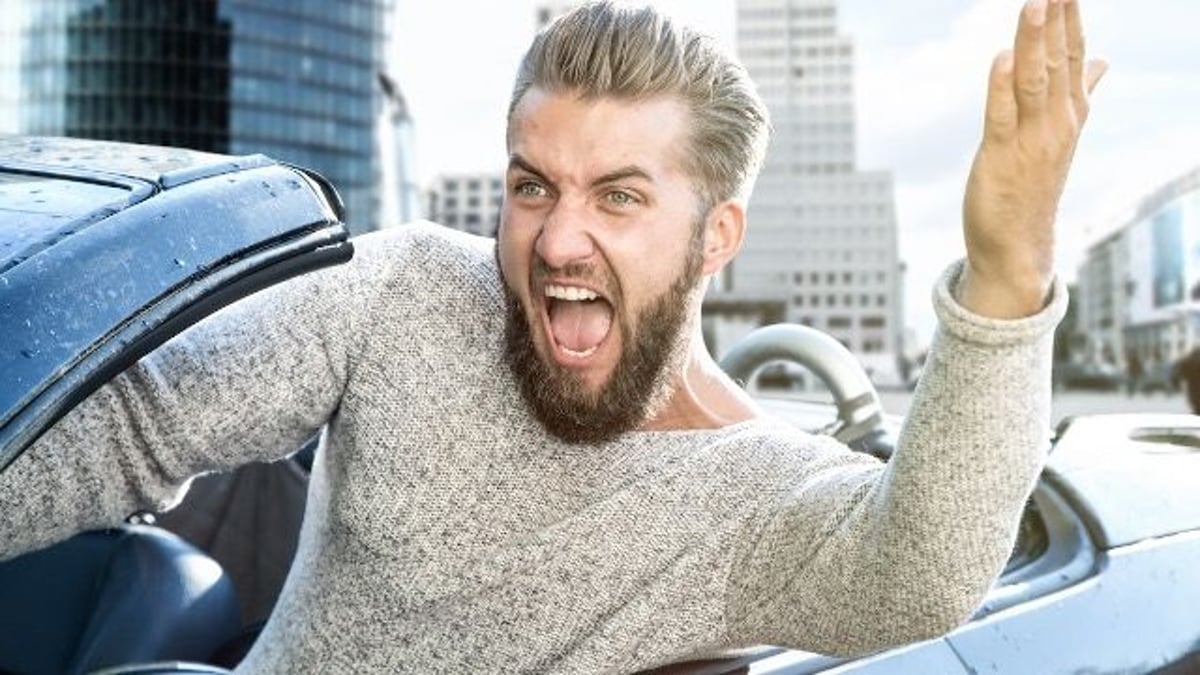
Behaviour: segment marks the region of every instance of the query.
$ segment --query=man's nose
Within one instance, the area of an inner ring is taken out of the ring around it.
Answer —
[[[595,253],[595,243],[592,237],[592,227],[584,204],[573,204],[566,200],[559,200],[546,215],[535,245],[536,252],[550,269],[561,269],[572,263],[585,261]]]

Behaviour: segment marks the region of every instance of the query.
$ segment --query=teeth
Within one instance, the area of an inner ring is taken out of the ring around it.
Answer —
[[[598,299],[598,294],[590,290],[584,288],[554,285],[547,285],[544,291],[546,296],[555,299],[571,301],[588,301]]]
[[[577,351],[561,346],[559,347],[567,354],[573,357],[582,358],[589,356],[595,352],[598,348],[598,346],[594,346],[582,351]]]

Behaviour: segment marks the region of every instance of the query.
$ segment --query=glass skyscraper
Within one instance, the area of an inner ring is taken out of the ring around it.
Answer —
[[[346,203],[348,224],[357,233],[379,225],[383,173],[376,133],[384,98],[379,84],[391,22],[392,0],[0,0],[5,25],[0,33],[0,129],[28,134],[65,135],[179,146],[236,154],[260,153],[317,170],[334,182]]]

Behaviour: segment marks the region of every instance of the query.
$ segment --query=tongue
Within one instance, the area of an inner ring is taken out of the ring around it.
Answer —
[[[549,307],[551,330],[557,343],[561,346],[576,352],[584,352],[598,345],[608,333],[612,318],[612,307],[604,300],[584,301],[570,301],[554,300]]]

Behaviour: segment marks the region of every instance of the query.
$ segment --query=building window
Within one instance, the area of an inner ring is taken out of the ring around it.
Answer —
[[[873,315],[871,316],[867,316],[861,317],[861,326],[864,328],[883,328],[885,324],[885,320],[883,316]]]
[[[851,319],[847,316],[831,316],[828,320],[828,327],[832,329],[845,329],[851,327]]]
[[[887,304],[887,300],[886,295],[881,294],[876,296],[876,302],[877,306],[884,306]]]
[[[470,191],[478,191],[481,185],[479,180],[475,179],[472,179],[467,182],[467,189]]]

